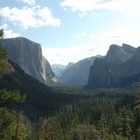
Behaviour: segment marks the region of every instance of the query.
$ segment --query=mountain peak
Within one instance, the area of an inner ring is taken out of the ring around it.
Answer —
[[[133,53],[134,54],[136,50],[137,49],[132,46],[124,43],[122,44],[122,48],[125,52],[129,53]]]
[[[114,44],[112,46],[111,44],[109,51],[107,53],[106,57],[105,57],[107,61],[112,62],[110,63],[115,63],[113,62],[117,63],[124,62],[132,57],[135,52],[136,48],[135,48],[131,46],[126,44],[122,44],[122,46],[121,46]]]
[[[31,44],[29,45],[33,47],[38,46],[42,46],[40,44],[29,39],[25,37],[17,37],[13,38],[8,38],[3,40],[5,40],[16,43],[18,43],[22,44],[23,43],[27,45],[21,45],[22,47],[26,47],[30,46],[26,44]]]
[[[118,49],[122,47],[116,44],[112,44],[112,46],[111,44],[109,50],[116,49]]]

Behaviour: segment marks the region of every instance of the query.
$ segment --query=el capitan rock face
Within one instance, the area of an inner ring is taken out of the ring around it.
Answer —
[[[12,62],[18,64],[24,72],[36,79],[40,81],[41,83],[48,84],[52,83],[55,78],[55,76],[48,61],[46,60],[42,54],[42,50],[40,44],[33,42],[27,39],[22,37],[17,37],[19,38],[5,39],[3,41],[3,46],[7,49],[8,57]]]
[[[137,48],[137,49],[129,45],[125,44],[121,45],[123,46],[113,45],[111,45],[109,50],[105,58],[97,58],[92,66],[90,70],[87,87],[90,88],[96,88],[115,87],[122,87],[127,86],[133,82],[135,82],[131,79],[135,79],[134,76],[140,74],[140,52],[140,48]]]

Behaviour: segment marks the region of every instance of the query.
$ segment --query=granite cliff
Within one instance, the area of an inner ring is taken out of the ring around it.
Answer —
[[[140,60],[139,62],[140,56],[140,48],[135,48],[129,45],[125,44],[121,45],[123,46],[113,45],[111,45],[109,50],[107,53],[106,57],[102,59],[103,58],[97,58],[94,63],[91,67],[87,85],[88,88],[96,88],[115,87],[122,87],[127,86],[135,82],[136,76],[140,74]]]
[[[52,71],[51,67],[49,63],[42,54],[42,50],[40,44],[34,42],[22,37],[17,37],[19,38],[5,39],[3,41],[3,46],[6,48],[8,55],[9,60],[16,64],[18,64],[23,71],[32,77],[36,79],[42,83],[45,84],[50,84],[54,82],[55,80],[55,75]]]

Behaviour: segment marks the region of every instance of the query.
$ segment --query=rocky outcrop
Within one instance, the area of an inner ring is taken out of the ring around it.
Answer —
[[[103,59],[96,59],[90,70],[87,87],[90,88],[95,88],[114,87],[121,87],[129,85],[130,82],[128,80],[126,83],[126,79],[131,79],[131,81],[133,81],[132,78],[134,75],[139,75],[140,71],[140,60],[139,62],[140,56],[140,48],[137,48],[137,49],[129,45],[125,44],[121,45],[123,46],[113,45],[111,45],[109,50],[107,53],[106,57]]]
[[[96,57],[92,57],[90,58],[84,59],[74,64],[67,68],[66,69],[61,75],[58,79],[58,82],[61,84],[71,86],[84,86],[87,82],[90,69],[90,66],[93,65],[94,61]],[[97,56],[100,57],[102,56]]]
[[[8,58],[14,63],[19,65],[24,72],[36,79],[40,81],[42,83],[46,84],[50,84],[55,80],[55,76],[48,61],[46,60],[42,54],[42,50],[40,44],[33,42],[27,39],[22,37],[17,37],[19,38],[5,39],[3,41],[3,45],[6,49],[8,54]]]
[[[121,63],[126,61],[132,57],[135,52],[136,49],[135,48],[131,46],[126,44],[122,44],[122,46],[115,45],[111,45],[109,51],[107,53],[106,58],[105,56],[106,61],[110,62],[111,63]]]

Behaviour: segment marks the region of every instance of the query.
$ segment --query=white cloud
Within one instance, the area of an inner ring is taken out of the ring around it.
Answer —
[[[84,38],[88,37],[88,34],[85,32],[83,32],[79,34],[75,34],[77,35],[75,36],[77,39]]]
[[[136,13],[140,13],[140,7],[139,9],[140,1],[138,0],[132,0],[134,1],[130,0],[64,0],[60,3],[60,7],[61,6],[66,9],[69,9],[75,12],[76,11],[78,11],[83,14],[81,15],[86,15],[88,13],[96,13],[96,11],[101,10],[113,10],[117,11],[115,10],[122,12],[126,14],[128,13],[130,14],[131,12],[131,14],[135,12]]]
[[[100,41],[102,41],[103,44],[108,44],[106,45],[113,44],[117,44],[121,45],[122,43],[126,43],[134,46],[138,46],[140,45],[139,32],[140,31],[134,31],[134,30],[132,31],[131,29],[123,27],[114,27],[116,28],[111,28],[101,32],[98,37]]]
[[[22,26],[26,29],[30,27],[34,27],[51,26],[60,26],[61,22],[60,19],[56,18],[53,17],[52,13],[48,7],[45,7],[35,6],[30,8],[28,7],[24,7],[20,9],[15,7],[13,8],[8,7],[4,7],[0,9],[0,15],[6,18],[10,21],[14,23],[16,26],[17,24]]]
[[[120,1],[122,0],[62,0],[64,1],[60,3],[61,6],[65,8],[69,8],[73,11],[79,11],[83,13],[92,12],[97,10],[106,9],[119,9],[123,6],[120,5]]]
[[[17,0],[17,1],[29,4],[30,5],[34,5],[35,4],[35,0]]]
[[[19,37],[20,35],[21,34],[17,33],[10,29],[8,25],[6,24],[2,24],[4,25],[0,26],[0,29],[3,29],[4,31],[4,38],[10,38]]]
[[[84,45],[74,46],[70,46],[63,48],[52,48],[50,47],[46,48],[42,48],[43,55],[46,57],[51,64],[61,64],[66,65],[70,62],[76,62],[81,59],[91,56],[93,56],[93,52],[88,50],[94,49],[93,48],[93,45],[92,48],[90,44],[87,48],[87,44],[86,47],[84,43]]]
[[[82,59],[97,55],[105,55],[107,52],[111,44],[115,44],[122,45],[122,43],[125,43],[133,46],[136,47],[140,45],[139,32],[140,31],[134,31],[132,32],[129,28],[121,27],[113,27],[115,28],[110,28],[100,32],[96,34],[88,34],[88,42],[74,46],[67,46],[63,48],[54,48],[50,47],[46,48],[42,48],[43,52],[43,55],[48,59],[51,64],[61,64],[65,65],[69,63],[70,62],[76,62]]]

